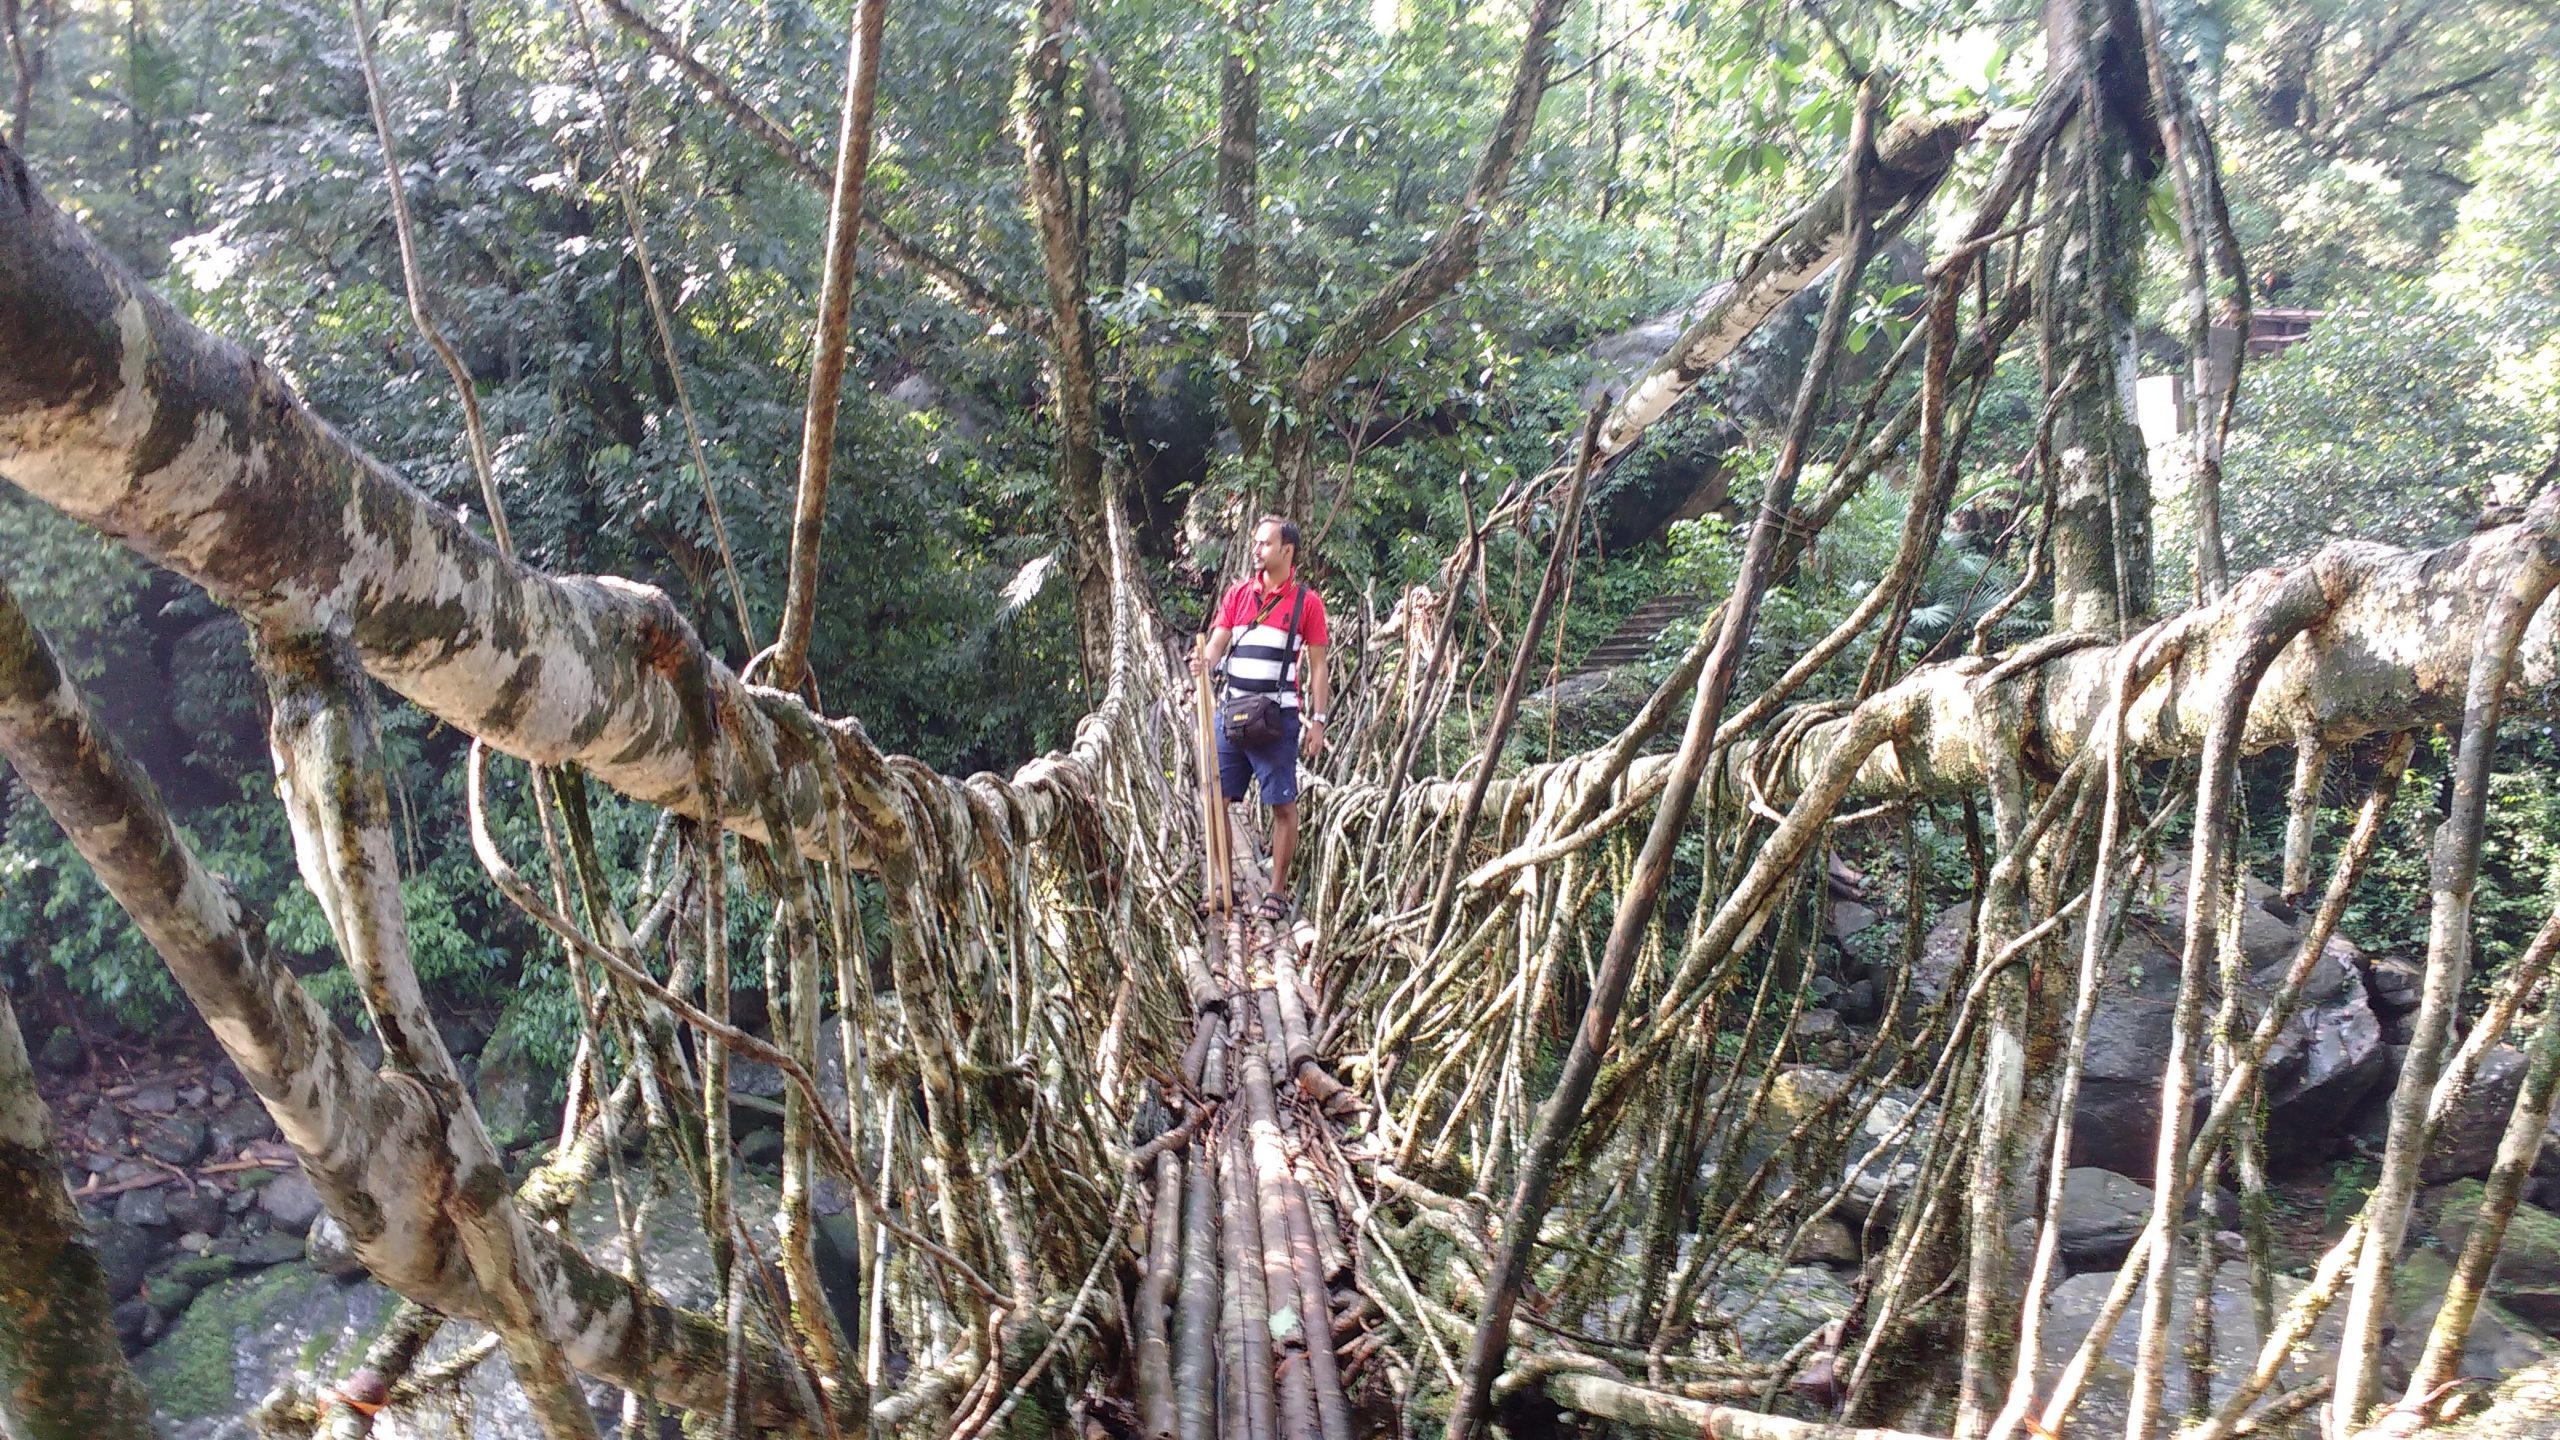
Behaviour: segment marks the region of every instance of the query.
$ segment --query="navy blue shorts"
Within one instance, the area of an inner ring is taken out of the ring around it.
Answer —
[[[1299,792],[1297,769],[1301,724],[1297,709],[1284,707],[1280,711],[1283,735],[1266,745],[1247,748],[1237,745],[1228,735],[1223,724],[1218,726],[1217,747],[1221,790],[1225,799],[1232,802],[1244,799],[1248,776],[1258,779],[1263,802],[1274,807],[1296,802]]]

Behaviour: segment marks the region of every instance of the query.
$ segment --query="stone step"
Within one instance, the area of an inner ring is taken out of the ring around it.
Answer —
[[[1693,613],[1700,602],[1697,596],[1674,593],[1647,600],[1630,613],[1611,634],[1586,655],[1574,673],[1579,676],[1640,661],[1650,654],[1656,639],[1665,628]]]

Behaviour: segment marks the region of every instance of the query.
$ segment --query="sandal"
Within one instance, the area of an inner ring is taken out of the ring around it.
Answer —
[[[1284,922],[1291,918],[1294,912],[1294,905],[1290,897],[1281,892],[1273,891],[1264,893],[1257,907],[1259,917],[1274,924]]]

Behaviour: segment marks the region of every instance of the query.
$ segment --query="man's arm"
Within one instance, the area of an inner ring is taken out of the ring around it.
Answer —
[[[1304,647],[1310,716],[1329,716],[1329,672],[1327,664],[1327,646],[1311,644]],[[1310,718],[1301,748],[1309,755],[1321,750],[1328,727],[1325,721]]]

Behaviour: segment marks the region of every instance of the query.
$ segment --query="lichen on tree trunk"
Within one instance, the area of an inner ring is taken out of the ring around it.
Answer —
[[[151,1402],[127,1363],[109,1316],[105,1274],[64,1184],[50,1109],[40,1094],[14,1008],[5,993],[0,991],[0,1432],[27,1440],[150,1440]],[[0,649],[29,638],[9,635],[0,621]],[[4,588],[0,590],[0,612],[15,608]]]
[[[2056,413],[2048,463],[2055,471],[2052,529],[2055,629],[2110,635],[2124,634],[2153,611],[2152,495],[2141,438],[2133,419],[2134,330],[2150,182],[2160,163],[2161,144],[2154,124],[2134,0],[2048,0],[2046,26],[2050,67],[2057,74],[2077,72],[2083,100],[2056,147],[2044,180],[2048,212],[2058,217],[2044,241],[2036,290],[2040,354]]]

